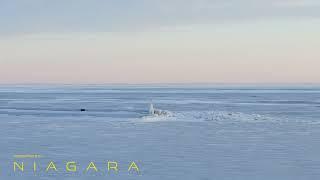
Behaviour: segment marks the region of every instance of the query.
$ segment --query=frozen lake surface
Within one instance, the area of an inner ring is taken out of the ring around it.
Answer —
[[[276,87],[204,86],[97,86],[45,86],[0,86],[0,179],[108,179],[175,180],[179,179],[202,180],[217,179],[222,180],[307,180],[320,178],[320,87]],[[33,174],[32,167],[33,159],[15,159],[19,162],[24,161],[26,168],[25,173],[13,173],[13,156],[18,154],[39,154],[44,157],[35,160],[39,163],[39,172]],[[156,108],[172,112],[170,116],[148,116],[148,107],[151,100]],[[65,171],[65,161],[77,161],[79,172],[71,174]],[[120,171],[116,174],[105,170],[107,160],[118,162]],[[59,172],[55,173],[45,173],[44,169],[51,159],[57,164]],[[126,172],[131,161],[136,161],[141,171],[139,175]],[[95,161],[100,173],[83,173],[90,161]],[[80,109],[87,109],[82,113]]]

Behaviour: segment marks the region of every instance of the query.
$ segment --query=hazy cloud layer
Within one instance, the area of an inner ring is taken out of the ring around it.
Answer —
[[[183,26],[189,26],[195,24],[212,24],[224,22],[236,22],[245,20],[247,21],[260,19],[300,17],[305,18],[320,18],[320,4],[318,0],[56,0],[52,1],[40,0],[0,0],[0,32],[3,34],[28,33],[49,32],[95,32],[118,31],[136,31],[150,29],[156,29],[164,27]]]
[[[0,83],[177,83],[203,82],[215,83],[319,83],[320,77],[319,69],[320,25],[320,0],[135,0],[0,0]]]

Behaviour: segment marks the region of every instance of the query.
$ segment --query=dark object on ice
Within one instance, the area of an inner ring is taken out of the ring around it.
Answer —
[[[86,109],[80,109],[81,113],[82,112],[86,111]]]

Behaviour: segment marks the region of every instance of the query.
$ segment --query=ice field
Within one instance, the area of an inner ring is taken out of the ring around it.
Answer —
[[[168,86],[120,85],[84,85],[80,86],[64,85],[2,85],[0,91],[0,179],[108,179],[175,180],[179,179],[202,180],[299,180],[320,179],[320,88],[309,86],[272,87],[268,86],[257,87],[253,86],[204,86],[172,85]],[[171,112],[165,116],[152,116],[148,114],[148,107],[151,102],[157,108]],[[78,171],[74,173],[66,172],[64,164],[68,161],[76,161]],[[38,154],[44,157],[37,159],[15,159],[13,156],[18,154]],[[25,162],[25,172],[13,172],[13,161]],[[116,161],[119,165],[119,172],[107,172],[107,161]],[[57,166],[58,172],[45,172],[46,165],[53,160]],[[97,164],[98,172],[84,172],[91,160]],[[136,162],[140,169],[139,173],[127,171],[131,161]],[[32,164],[35,160],[39,166],[39,170],[33,173]]]

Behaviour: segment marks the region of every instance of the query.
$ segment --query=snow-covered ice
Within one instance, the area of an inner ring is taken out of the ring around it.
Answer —
[[[190,86],[106,86],[100,85],[66,86],[40,86],[23,85],[19,86],[0,86],[0,179],[126,179],[156,180],[185,179],[196,180],[200,179],[241,180],[260,179],[299,180],[320,179],[320,87],[268,87],[260,88],[252,87]],[[61,167],[59,173],[49,175],[45,173],[34,175],[32,171],[21,175],[12,172],[13,155],[34,153],[44,155],[39,161],[43,164],[52,159]],[[119,174],[82,174],[83,167],[94,160],[104,172],[108,160],[119,161],[120,169]],[[79,162],[79,174],[71,175],[63,171],[64,162],[70,160]],[[136,161],[141,167],[141,175],[128,174],[126,170],[129,161]],[[149,115],[149,105],[151,98],[155,107],[168,112],[164,115]],[[82,107],[87,111],[81,112]]]

